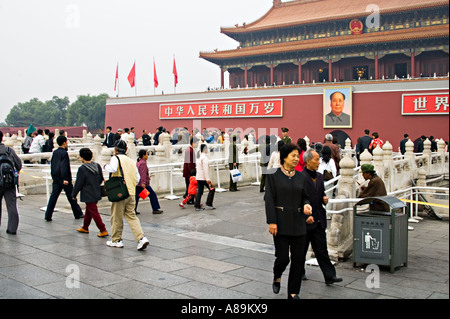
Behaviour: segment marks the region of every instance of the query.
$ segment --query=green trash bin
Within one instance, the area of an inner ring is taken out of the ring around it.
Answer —
[[[395,268],[403,265],[407,268],[408,250],[408,207],[405,203],[394,197],[378,197],[364,198],[354,206],[353,213],[353,230],[354,236],[353,255],[354,267],[357,263],[382,265],[390,267],[390,272],[393,273]],[[358,212],[358,206],[370,204],[368,211],[362,211]],[[378,211],[372,209],[375,203],[377,207],[384,206],[386,211]]]

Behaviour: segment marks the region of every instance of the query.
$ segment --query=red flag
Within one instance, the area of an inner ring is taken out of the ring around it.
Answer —
[[[135,63],[134,63],[132,68],[128,76],[128,80],[132,88],[135,86]]]
[[[159,83],[158,82],[156,70],[155,61],[154,62],[154,87],[157,88]]]
[[[174,57],[173,66],[174,82],[174,86],[176,87],[178,83],[178,77],[176,64],[175,59]]]
[[[115,85],[114,90],[115,92],[117,88],[118,74],[118,62],[117,65],[116,70],[115,81]]]

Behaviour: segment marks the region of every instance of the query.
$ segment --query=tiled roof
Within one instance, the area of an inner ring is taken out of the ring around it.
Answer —
[[[445,37],[449,37],[449,29],[448,25],[441,25],[437,26],[432,26],[406,29],[394,30],[379,32],[366,33],[359,35],[349,35],[332,38],[328,38],[314,39],[257,46],[222,51],[210,52],[201,52],[199,57],[209,60],[220,60],[261,55],[275,54],[283,52],[291,52],[307,50],[313,50],[325,48],[331,48],[360,45],[365,45],[377,43],[425,39]]]
[[[415,10],[424,8],[449,5],[449,0],[350,0],[293,0],[295,1],[284,2],[277,6],[274,5],[264,16],[256,21],[243,26],[227,27],[222,27],[221,31],[226,34],[244,33],[297,25],[306,24],[323,21],[328,21],[368,16],[371,12],[365,11],[369,5],[377,5],[381,14],[410,10]]]

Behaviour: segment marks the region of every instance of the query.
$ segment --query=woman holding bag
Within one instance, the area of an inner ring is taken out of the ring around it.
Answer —
[[[195,210],[198,211],[204,210],[201,204],[201,198],[203,194],[204,189],[205,185],[209,191],[206,203],[206,209],[216,209],[213,205],[214,196],[215,192],[215,189],[212,184],[209,175],[209,161],[207,155],[208,149],[206,144],[202,144],[200,148],[201,151],[197,162],[197,171],[196,178],[198,183],[198,187],[197,194],[195,200]]]

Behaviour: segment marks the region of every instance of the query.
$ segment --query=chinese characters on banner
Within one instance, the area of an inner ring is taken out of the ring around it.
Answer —
[[[407,94],[403,95],[402,100],[402,115],[449,115],[449,93],[437,93],[435,94]]]
[[[241,118],[256,117],[260,118],[269,117],[283,117],[283,99],[277,99],[275,100],[249,100],[245,101],[205,102],[174,104],[160,104],[160,119],[189,119],[198,118],[202,119],[219,118]]]

